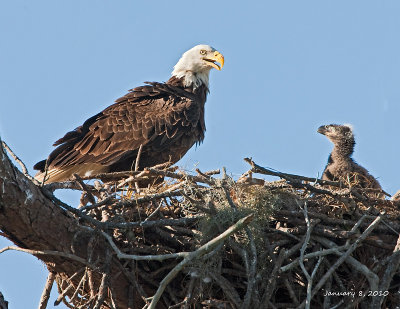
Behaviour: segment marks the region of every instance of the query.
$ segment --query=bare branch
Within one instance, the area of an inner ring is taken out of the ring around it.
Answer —
[[[13,158],[21,167],[22,171],[25,176],[26,177],[33,182],[38,185],[40,185],[40,184],[36,179],[29,175],[29,173],[25,165],[22,161],[11,149],[4,141],[0,141],[2,142],[2,145]]]
[[[33,250],[25,249],[13,246],[7,246],[0,250],[0,254],[6,251],[11,250],[19,251],[27,253],[34,255],[47,255],[58,256],[66,258],[80,263],[93,269],[97,268],[93,265],[89,263],[84,259],[72,254],[64,252],[47,250],[39,251],[41,250]]]
[[[38,309],[43,309],[47,308],[48,301],[50,297],[50,293],[55,279],[55,274],[51,272],[49,272],[44,289],[41,296],[39,304]]]

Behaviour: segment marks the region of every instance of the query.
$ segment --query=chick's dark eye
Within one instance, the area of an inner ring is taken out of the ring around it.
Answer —
[[[206,50],[200,50],[200,53],[201,55],[205,55],[206,54]]]

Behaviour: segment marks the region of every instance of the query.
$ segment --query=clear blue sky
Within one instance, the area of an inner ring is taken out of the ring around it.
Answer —
[[[259,164],[285,172],[314,176],[321,175],[332,146],[326,138],[316,132],[319,125],[333,123],[350,123],[354,125],[357,143],[354,158],[376,177],[386,191],[393,194],[400,186],[398,176],[400,95],[400,1],[226,1],[163,1],[49,0],[45,1],[15,0],[0,2],[0,135],[30,168],[38,161],[47,157],[55,140],[110,104],[129,89],[141,85],[143,81],[167,81],[174,65],[184,51],[200,43],[210,44],[225,55],[225,66],[222,71],[211,71],[210,94],[206,104],[206,137],[204,143],[188,152],[179,164],[190,170],[197,164],[201,171],[224,167],[235,177],[249,169],[242,159],[249,155]],[[46,276],[45,267],[37,259],[22,253],[8,252],[0,255],[0,289],[13,308],[33,308],[37,306]],[[0,239],[0,247],[9,243]]]

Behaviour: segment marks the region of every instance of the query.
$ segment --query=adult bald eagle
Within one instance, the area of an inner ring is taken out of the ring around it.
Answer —
[[[139,169],[167,162],[176,163],[196,143],[203,142],[205,130],[204,106],[209,89],[209,73],[212,68],[219,70],[224,66],[224,57],[215,49],[207,45],[197,45],[183,54],[179,61],[174,67],[171,78],[166,83],[146,82],[147,85],[135,88],[101,112],[88,119],[80,126],[55,142],[53,146],[58,146],[49,156],[47,160],[40,161],[33,168],[39,171],[35,178],[42,182],[47,168],[46,183],[66,181],[75,173],[81,176],[100,173],[132,170],[140,147]]]

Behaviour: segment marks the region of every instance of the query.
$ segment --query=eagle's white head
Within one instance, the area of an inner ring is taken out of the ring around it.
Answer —
[[[219,70],[223,67],[224,63],[224,59],[223,55],[209,45],[197,45],[184,53],[178,62],[174,67],[172,74],[172,76],[175,76],[179,78],[184,78],[184,85],[187,86],[193,85],[194,88],[204,85],[208,87],[209,77],[209,73],[212,68]],[[215,63],[216,62],[220,63],[220,66]]]

